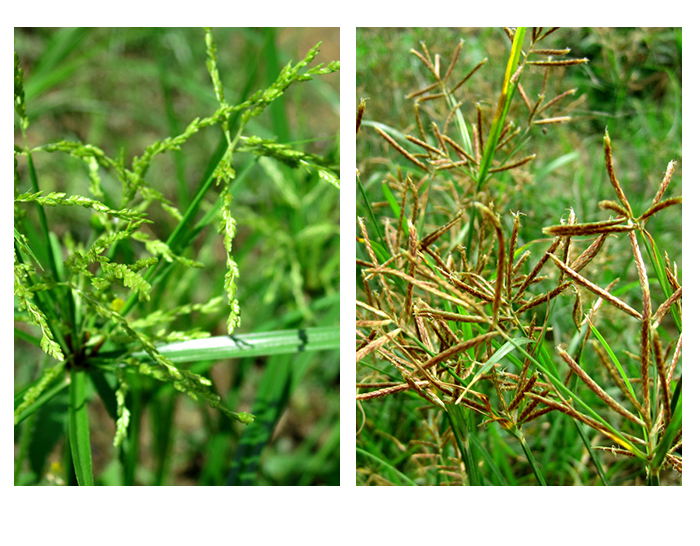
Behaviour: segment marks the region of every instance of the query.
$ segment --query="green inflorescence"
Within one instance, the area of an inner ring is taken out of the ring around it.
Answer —
[[[141,302],[148,302],[156,283],[173,267],[202,268],[203,264],[184,255],[183,231],[188,228],[203,194],[215,180],[220,192],[220,228],[226,255],[225,291],[229,302],[228,332],[232,334],[241,322],[240,305],[236,297],[239,272],[232,247],[237,225],[231,211],[233,198],[229,189],[236,175],[232,162],[234,154],[246,152],[317,172],[321,178],[339,187],[339,169],[324,159],[253,135],[243,136],[248,120],[259,115],[293,83],[339,70],[339,63],[333,62],[302,71],[318,54],[320,44],[311,49],[302,62],[285,66],[273,84],[234,106],[226,102],[217,63],[216,47],[212,31],[205,28],[206,64],[219,106],[210,117],[195,118],[181,134],[153,142],[127,166],[123,151],[113,158],[93,144],[63,140],[30,148],[26,134],[29,123],[26,110],[23,73],[18,56],[15,52],[14,85],[14,104],[24,139],[24,146],[15,146],[15,189],[20,184],[16,158],[26,157],[32,184],[31,191],[15,192],[14,292],[16,299],[16,318],[38,326],[41,333],[37,345],[58,363],[48,368],[24,393],[15,410],[15,422],[26,416],[26,412],[60,377],[65,368],[90,366],[91,359],[117,374],[115,447],[123,444],[131,415],[127,409],[128,371],[172,383],[176,389],[196,399],[203,399],[235,421],[251,423],[253,415],[230,411],[213,391],[210,380],[189,370],[180,369],[158,351],[156,343],[205,337],[210,334],[197,328],[181,332],[166,329],[175,318],[195,312],[209,313],[219,309],[224,298],[217,296],[204,303],[154,311],[141,319],[126,317]],[[148,180],[148,172],[156,155],[177,151],[201,129],[217,124],[226,137],[226,149],[198,197],[184,214]],[[62,153],[82,161],[86,169],[90,196],[41,191],[32,158],[40,153]],[[62,239],[50,230],[44,209],[80,207],[92,211],[90,222],[95,234],[86,241],[74,242],[69,232]],[[156,238],[150,230],[143,230],[149,223],[150,206],[156,203],[179,224],[167,242]],[[47,244],[47,252],[37,253],[26,236],[27,207],[36,207]],[[102,185],[106,171],[118,182],[122,194],[115,206]],[[153,361],[140,362],[128,355],[137,350],[145,351]],[[136,259],[133,252],[120,252],[128,243],[148,256]],[[111,348],[106,356],[100,352],[102,346]],[[44,263],[36,255],[49,256]]]

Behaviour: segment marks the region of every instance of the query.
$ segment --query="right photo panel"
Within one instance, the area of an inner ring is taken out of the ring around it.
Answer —
[[[680,28],[517,28],[358,28],[356,38],[356,485],[511,486],[564,485],[682,485],[682,119],[682,32]]]

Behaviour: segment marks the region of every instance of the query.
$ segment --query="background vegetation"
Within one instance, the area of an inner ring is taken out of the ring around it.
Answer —
[[[234,460],[248,464],[239,474],[239,482],[262,484],[337,484],[339,480],[339,360],[337,351],[197,363],[192,370],[209,378],[229,409],[250,411],[268,395],[273,417],[256,441],[247,444],[254,452],[240,452],[246,428],[200,402],[178,395],[171,385],[138,376],[130,386],[131,452],[128,457],[111,446],[115,423],[88,383],[94,469],[97,484],[225,484]],[[61,140],[94,144],[111,157],[124,156],[127,165],[155,141],[182,134],[193,119],[211,116],[219,106],[206,65],[207,55],[203,29],[103,28],[95,29],[15,29],[15,49],[24,72],[29,148]],[[236,335],[339,324],[339,191],[312,171],[248,153],[234,155],[235,178],[231,184],[232,214],[238,225],[232,251],[240,269],[237,297],[241,304],[242,323]],[[287,62],[298,63],[319,40],[324,44],[312,65],[339,59],[339,29],[213,29],[225,99],[235,105],[273,83]],[[339,76],[336,72],[293,85],[247,126],[245,135],[255,135],[339,162],[338,124]],[[196,221],[204,221],[187,257],[203,263],[203,269],[178,269],[155,287],[149,302],[140,302],[137,317],[191,303],[205,303],[225,294],[226,254],[218,228],[217,191],[207,193]],[[75,484],[66,436],[68,395],[65,390],[15,429],[16,484]],[[181,150],[162,154],[152,161],[147,176],[150,184],[182,211],[188,208],[217,151],[225,144],[220,127],[207,127],[188,140]],[[36,153],[33,157],[42,192],[60,191],[70,195],[89,195],[90,180],[84,162],[64,154]],[[52,207],[46,212],[49,225],[62,243],[87,244],[96,218],[81,207]],[[38,329],[16,322],[15,353],[15,391],[37,378],[48,357],[29,341]],[[214,336],[226,334],[226,297],[213,309],[178,318],[167,327],[179,331],[197,328]],[[166,240],[178,222],[159,207],[150,207],[148,231],[154,239]],[[46,261],[34,207],[26,207],[30,241],[40,260]],[[119,202],[119,187],[113,173],[100,171],[107,200]],[[18,159],[19,191],[30,191],[26,160]],[[25,146],[16,124],[16,145]],[[113,295],[127,300],[128,290]],[[132,261],[140,257],[122,249]]]
[[[665,196],[680,195],[682,174],[681,122],[682,42],[680,29],[580,29],[561,29],[547,38],[546,47],[554,49],[572,48],[566,58],[588,58],[588,64],[550,69],[545,102],[573,87],[578,91],[557,105],[556,116],[571,116],[570,123],[534,126],[524,150],[534,149],[538,156],[525,166],[493,177],[481,202],[492,202],[509,237],[514,222],[508,211],[523,213],[518,238],[536,253],[544,252],[552,240],[543,236],[542,227],[559,224],[573,207],[580,222],[604,220],[597,203],[613,196],[604,160],[603,139],[606,127],[611,136],[617,177],[635,211],[643,211],[655,196],[670,159],[678,163]],[[357,103],[368,97],[362,128],[357,140],[357,156],[361,182],[381,226],[387,216],[397,223],[381,184],[388,179],[396,192],[398,167],[418,182],[423,174],[374,130],[373,125],[388,126],[399,134],[420,135],[409,93],[425,88],[434,81],[424,63],[410,49],[423,53],[422,43],[429,49],[431,62],[439,54],[443,75],[460,40],[464,40],[453,84],[485,58],[489,61],[456,92],[469,127],[476,122],[476,102],[483,108],[484,131],[488,132],[500,93],[511,44],[503,29],[357,29]],[[426,401],[413,393],[362,401],[357,408],[357,484],[442,484],[454,481],[447,470],[457,453],[436,446],[449,424],[442,412],[426,410]],[[548,484],[594,485],[602,483],[572,422],[555,411],[532,423],[524,431]],[[479,438],[490,454],[479,453],[481,464],[513,486],[535,484],[535,477],[517,442],[494,423],[479,428]],[[603,287],[619,276],[614,293],[639,309],[643,298],[626,236],[608,240],[592,271]],[[651,218],[647,228],[681,271],[681,218],[679,206]],[[573,294],[563,295],[552,311],[545,343],[553,355],[555,345],[570,343],[577,332],[572,321]],[[639,351],[637,327],[603,312],[597,317],[627,363]],[[643,484],[644,472],[630,459],[606,453],[603,458],[610,484]],[[393,376],[387,363],[366,358],[358,363],[357,384]],[[542,70],[526,69],[520,82],[534,102],[542,85]],[[445,119],[446,113],[440,100],[422,103],[427,118]],[[516,92],[508,119],[527,120],[527,110]],[[432,201],[432,213],[449,215],[449,197]],[[368,230],[372,227],[362,196],[358,193],[358,215],[367,218]],[[358,265],[358,299],[365,300],[361,269]],[[667,472],[664,483],[680,483],[679,474]],[[358,258],[369,261],[363,243],[359,242]],[[584,296],[583,307],[587,311],[594,299]],[[602,372],[609,388],[616,389],[609,378]],[[437,177],[434,187],[440,187],[444,178]],[[602,437],[593,435],[594,446]]]

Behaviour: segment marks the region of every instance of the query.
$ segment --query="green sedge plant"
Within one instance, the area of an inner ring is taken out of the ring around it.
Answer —
[[[669,193],[679,158],[658,157],[641,190],[632,198],[624,161],[617,162],[612,136],[605,128],[595,139],[596,184],[580,187],[576,199],[568,200],[562,170],[584,156],[570,144],[577,141],[575,124],[585,120],[584,100],[566,73],[584,70],[598,59],[575,56],[569,46],[552,41],[558,29],[508,28],[468,33],[444,59],[422,42],[407,53],[416,61],[403,69],[418,75],[419,88],[403,94],[414,106],[398,123],[368,116],[374,105],[385,110],[381,95],[360,99],[356,128],[359,150],[368,150],[360,141],[370,139],[374,155],[358,155],[357,362],[357,484],[450,485],[644,484],[678,483],[682,469],[682,329],[678,231],[666,233],[661,217],[677,218],[682,197]],[[505,50],[496,68],[478,56],[480,47]],[[466,42],[477,45],[463,67]],[[393,74],[394,86],[408,85]],[[367,43],[378,37],[365,30]]]
[[[14,238],[15,350],[15,484],[149,484],[192,483],[209,484],[294,483],[336,483],[338,470],[337,403],[338,346],[338,215],[339,165],[336,90],[323,81],[340,69],[338,61],[318,62],[320,41],[298,62],[278,44],[282,39],[275,29],[34,29],[18,36],[27,52],[39,36],[47,48],[34,58],[26,80],[22,56],[15,51],[14,96],[16,116]],[[329,416],[307,430],[297,452],[287,449],[288,473],[263,472],[263,454],[282,462],[286,453],[265,449],[309,369],[315,382],[328,387]],[[81,83],[91,64],[116,47],[129,52],[104,79],[129,90],[142,119],[114,114],[103,101],[100,77]],[[331,120],[325,127],[311,122],[308,115],[289,115],[312,99]],[[180,434],[179,410],[195,416],[203,430]],[[238,60],[227,49],[217,51],[216,38],[237,45]],[[156,63],[145,61],[138,55],[146,47],[155,47]],[[178,82],[172,66],[194,71]],[[228,76],[225,70],[234,60],[244,68]],[[70,93],[78,88],[89,96],[82,102]],[[57,127],[74,138],[53,135],[41,141]],[[195,113],[185,122],[179,108]],[[145,128],[140,135],[121,123]],[[154,114],[152,103],[163,108],[165,115]],[[51,92],[64,103],[51,105]],[[231,372],[231,358],[241,363]],[[111,429],[111,442],[101,439]]]

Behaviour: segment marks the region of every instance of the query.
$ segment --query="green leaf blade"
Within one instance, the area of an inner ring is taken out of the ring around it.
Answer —
[[[88,416],[87,411],[86,385],[87,375],[85,371],[71,371],[71,381],[69,389],[69,439],[74,467],[79,485],[88,486],[94,485],[94,481]]]

